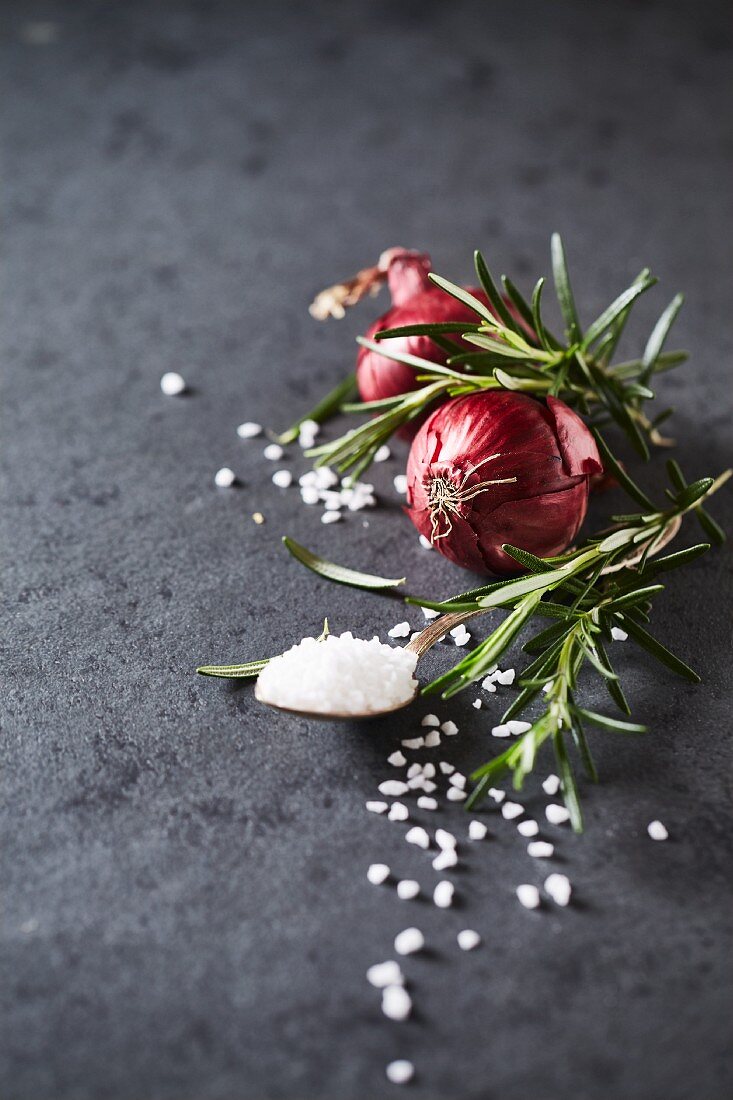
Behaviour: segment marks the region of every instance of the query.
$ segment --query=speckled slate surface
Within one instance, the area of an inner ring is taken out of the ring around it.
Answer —
[[[696,351],[692,367],[663,381],[663,399],[676,402],[681,462],[696,477],[723,467],[730,433],[731,131],[724,107],[731,83],[731,32],[725,3],[308,4],[28,3],[2,5],[2,393],[4,601],[2,720],[2,1094],[4,1100],[380,1100],[398,1091],[383,1079],[385,1062],[402,1055],[416,1062],[415,1098],[522,1100],[719,1100],[730,1095],[730,730],[728,722],[730,557],[711,555],[668,584],[656,629],[705,673],[703,689],[681,685],[625,650],[622,660],[637,714],[653,726],[645,742],[596,737],[602,786],[586,792],[586,836],[555,830],[561,867],[575,882],[577,903],[566,911],[523,912],[512,895],[517,882],[542,880],[512,827],[487,814],[491,839],[466,851],[455,911],[404,902],[365,884],[366,864],[379,858],[430,887],[435,875],[395,826],[361,811],[413,717],[365,728],[308,723],[264,713],[243,689],[195,678],[196,663],[267,655],[328,617],[336,627],[385,632],[400,606],[322,583],[289,562],[278,544],[282,532],[366,569],[407,572],[414,590],[450,593],[467,579],[416,545],[390,486],[397,459],[375,473],[385,506],[330,530],[271,483],[259,444],[239,443],[233,429],[244,418],[279,427],[340,376],[370,307],[340,325],[320,326],[307,317],[309,295],[397,242],[431,249],[438,270],[466,279],[474,245],[524,283],[546,268],[549,231],[563,230],[586,317],[648,262],[664,280],[629,335],[631,348],[675,289],[688,291],[676,339]],[[406,963],[418,1011],[407,1025],[384,1021],[363,971],[389,954],[393,934],[412,921],[423,929],[431,951]],[[486,754],[488,718],[471,710],[471,695],[440,711],[462,727],[447,753],[465,771]],[[182,369],[193,391],[182,401],[162,398],[157,381],[166,369]],[[483,933],[482,950],[458,957],[454,934],[467,925]],[[238,491],[216,492],[212,473],[226,462],[242,477]],[[644,828],[656,816],[669,823],[671,842],[653,845]],[[526,804],[541,813],[543,801],[530,784]],[[459,807],[439,819],[463,829]],[[731,494],[715,510],[731,521]],[[658,458],[646,484],[662,480]]]

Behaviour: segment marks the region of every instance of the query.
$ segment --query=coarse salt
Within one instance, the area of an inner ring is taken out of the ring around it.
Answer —
[[[388,797],[397,797],[407,793],[410,788],[407,783],[399,780],[386,780],[379,784],[378,789],[380,793]]]
[[[508,724],[500,724],[492,728],[491,732],[493,737],[509,737],[511,734]]]
[[[426,778],[431,779],[435,776],[436,772],[435,765],[431,762],[427,762],[422,768],[422,773]]]
[[[529,856],[535,858],[549,858],[553,856],[554,852],[554,845],[550,843],[542,841],[533,841],[528,844],[527,851]]]
[[[528,838],[536,836],[539,832],[539,825],[534,819],[529,819],[517,823],[517,831],[524,837]]]
[[[502,803],[506,797],[506,793],[504,790],[491,787],[488,792],[489,796],[498,804]]]
[[[532,728],[531,723],[519,720],[509,720],[506,724],[511,734],[515,736],[522,734],[528,731]]]
[[[384,814],[388,809],[388,804],[382,801],[372,800],[366,802],[366,808],[369,812],[377,814]]]
[[[272,481],[277,487],[284,488],[288,488],[292,483],[293,478],[291,472],[283,469],[275,472],[272,477]]]
[[[465,800],[467,796],[466,792],[456,787],[450,787],[446,794],[446,798],[450,801],[456,802]]]
[[[424,795],[417,798],[417,806],[422,809],[430,811],[436,811],[438,808],[438,803],[436,799],[426,795]]]
[[[470,929],[466,929],[459,932],[457,936],[457,940],[459,948],[464,951],[470,951],[477,947],[481,941],[481,936],[475,931]]]
[[[398,985],[404,983],[404,977],[398,963],[393,960],[389,960],[382,963],[372,965],[367,971],[367,979],[371,985],[377,988],[384,988],[390,985]]]
[[[450,763],[446,761],[440,761],[439,766],[441,773],[445,775],[451,775],[455,771],[455,767]]]
[[[524,806],[518,803],[511,801],[507,801],[503,803],[501,810],[502,816],[507,820],[513,820],[524,813]]]
[[[440,733],[436,730],[432,730],[424,737],[424,746],[427,748],[432,748],[440,746],[441,740]]]
[[[407,807],[403,803],[397,802],[393,802],[389,810],[388,817],[389,821],[404,821],[409,819],[409,812]]]
[[[453,721],[449,720],[440,725],[441,732],[447,736],[455,736],[459,731],[458,726]]]
[[[221,488],[228,488],[233,486],[236,480],[236,476],[232,470],[226,466],[218,470],[215,475],[214,480],[216,487]]]
[[[258,437],[262,432],[262,426],[255,422],[245,422],[236,427],[237,434],[240,439],[248,439]]]
[[[396,1021],[406,1020],[410,1015],[412,1004],[410,996],[402,985],[392,985],[384,988],[382,995],[382,1012],[389,1018]]]
[[[557,873],[552,873],[545,881],[544,886],[545,890],[552,900],[558,905],[563,907],[568,905],[571,897],[572,889],[569,879],[565,875]]]
[[[422,768],[419,763],[415,762],[409,766],[406,773],[408,780],[422,774]]]
[[[386,881],[390,874],[390,870],[389,866],[385,864],[376,863],[369,866],[367,873],[367,878],[370,883],[374,885],[380,885]]]
[[[569,810],[563,805],[551,803],[546,807],[545,812],[547,820],[552,824],[557,825],[565,823],[569,820],[570,816]]]
[[[476,698],[472,704],[472,706],[476,709],[481,709],[482,705],[482,701],[480,698]]]
[[[482,822],[473,819],[469,824],[468,833],[470,840],[481,840],[485,838],[488,832],[487,826]]]
[[[443,849],[435,858],[432,862],[432,867],[437,871],[441,871],[446,870],[457,865],[458,859],[455,849]]]
[[[542,783],[542,787],[546,794],[551,797],[557,794],[560,789],[561,783],[559,777],[555,774],[551,772]]]
[[[441,850],[452,850],[456,848],[457,840],[453,834],[439,827],[435,832],[435,842]]]
[[[388,756],[388,763],[397,767],[403,767],[407,762],[405,756],[401,751],[397,750]]]
[[[425,536],[421,534],[418,541],[421,547],[426,550],[432,550],[433,548],[432,543]]]
[[[421,931],[414,927],[409,927],[401,932],[395,937],[394,946],[396,952],[401,955],[406,955],[418,952],[424,947],[424,937]]]
[[[540,896],[539,891],[536,886],[529,884],[522,884],[516,888],[516,895],[521,905],[529,909],[534,909],[540,906]]]
[[[166,396],[177,396],[183,393],[186,389],[186,383],[182,376],[176,372],[167,372],[160,378],[160,386],[162,393]]]
[[[440,721],[438,717],[431,713],[424,716],[421,721],[421,727],[440,727]]]
[[[396,492],[401,495],[405,495],[407,491],[407,477],[403,474],[399,474],[394,477],[393,484]]]
[[[388,636],[392,638],[400,638],[407,637],[410,633],[411,628],[409,622],[403,621],[392,627],[388,632]]]
[[[367,715],[399,707],[412,699],[418,685],[414,677],[417,659],[415,654],[380,643],[377,637],[368,641],[355,638],[349,631],[338,635],[330,635],[323,641],[307,637],[280,656],[272,658],[258,676],[255,692],[258,701],[288,709],[318,714]],[[384,794],[400,795],[406,789],[402,786],[400,790],[379,790]]]
[[[413,750],[418,749],[424,746],[424,737],[418,737],[416,738],[405,739],[401,740],[401,745],[406,748]]]
[[[621,628],[616,626],[611,627],[611,636],[614,641],[623,641],[627,640],[628,636],[627,632]]]
[[[380,463],[390,459],[391,453],[390,449],[387,445],[383,445],[378,448],[373,457],[373,462]]]
[[[284,453],[283,449],[279,444],[271,443],[264,448],[263,452],[263,456],[270,461],[278,461],[282,458]]]
[[[420,887],[418,882],[414,880],[402,880],[397,883],[396,891],[398,896],[401,900],[410,900],[416,898],[420,891]]]
[[[513,684],[516,675],[515,670],[512,668],[501,672],[500,670],[496,675],[496,681],[501,684],[507,686]]]
[[[321,516],[321,522],[326,525],[338,522],[341,518],[341,513],[333,510],[326,510]]]
[[[436,618],[440,615],[439,611],[434,609],[425,607],[421,607],[422,612],[426,620],[432,620]]]
[[[443,880],[436,885],[433,894],[433,900],[435,905],[440,908],[448,908],[452,905],[455,888],[453,884],[447,880]]]
[[[410,1082],[414,1075],[414,1068],[413,1063],[408,1060],[402,1059],[398,1059],[389,1063],[386,1068],[385,1072],[388,1079],[391,1083],[400,1084],[405,1084]]]
[[[466,776],[461,773],[456,771],[449,777],[449,784],[462,790],[465,789],[466,783]]]
[[[647,831],[650,838],[656,841],[663,841],[668,839],[668,830],[660,820],[654,820],[647,826]]]

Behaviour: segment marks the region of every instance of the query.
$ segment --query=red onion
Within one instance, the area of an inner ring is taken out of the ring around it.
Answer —
[[[407,465],[407,512],[415,526],[442,554],[458,565],[480,572],[506,573],[518,571],[517,562],[501,550],[502,543],[510,543],[541,557],[561,553],[575,537],[586,514],[590,477],[603,470],[594,438],[579,416],[560,400],[548,396],[546,404],[519,392],[484,391],[448,401],[433,412],[420,428],[412,444]]]

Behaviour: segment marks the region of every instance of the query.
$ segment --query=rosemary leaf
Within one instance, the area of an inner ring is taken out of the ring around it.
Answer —
[[[370,574],[360,572],[328,561],[314,554],[287,536],[283,536],[283,543],[292,556],[307,568],[318,575],[333,582],[355,588],[376,591],[393,589],[405,583],[405,578],[389,579]]]

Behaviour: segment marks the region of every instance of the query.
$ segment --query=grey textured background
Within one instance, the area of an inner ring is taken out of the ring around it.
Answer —
[[[326,612],[335,628],[383,632],[402,615],[399,605],[324,584],[289,561],[278,543],[282,532],[363,569],[407,572],[413,591],[447,593],[466,587],[466,576],[419,547],[390,487],[400,456],[374,474],[385,506],[330,529],[270,482],[260,443],[239,443],[233,429],[244,418],[280,428],[340,375],[353,358],[352,338],[379,309],[368,305],[340,325],[315,324],[305,310],[312,292],[398,243],[430,249],[438,271],[467,280],[473,246],[524,284],[548,267],[549,231],[564,232],[584,316],[591,317],[648,262],[664,282],[640,307],[627,347],[632,351],[674,290],[688,292],[674,342],[695,350],[690,367],[663,380],[661,401],[675,401],[679,457],[692,477],[722,468],[730,426],[731,30],[727,3],[281,3],[27,3],[1,5],[3,501],[5,631],[2,700],[2,1100],[377,1100],[395,1093],[382,1074],[392,1056],[416,1061],[415,1097],[520,1100],[722,1100],[733,1088],[730,1060],[730,733],[727,721],[730,559],[717,552],[668,582],[655,629],[704,672],[704,687],[680,684],[628,648],[620,657],[637,714],[653,727],[644,742],[596,735],[602,787],[585,791],[586,836],[551,829],[578,900],[568,911],[523,912],[512,895],[517,882],[542,880],[511,825],[488,816],[492,840],[467,852],[455,911],[404,902],[365,884],[365,865],[379,858],[430,888],[436,876],[395,826],[361,809],[387,771],[385,757],[423,711],[365,729],[290,720],[258,709],[250,691],[196,678],[196,663],[267,655],[317,627]],[[418,1011],[407,1025],[386,1022],[363,971],[389,954],[393,935],[411,921],[423,928],[432,950],[407,962]],[[500,707],[474,712],[471,694],[440,710],[462,726],[443,752],[466,771],[496,749],[486,732]],[[193,392],[177,402],[160,396],[159,375],[180,368]],[[466,925],[485,936],[482,950],[459,956],[453,936]],[[212,473],[226,462],[242,477],[239,490],[216,492]],[[644,828],[657,815],[670,825],[669,844],[650,843]],[[662,484],[661,458],[642,475],[648,487]],[[439,816],[462,830],[460,807]],[[731,520],[730,492],[713,509]],[[544,806],[531,783],[527,806]],[[446,648],[430,664],[447,667]]]

